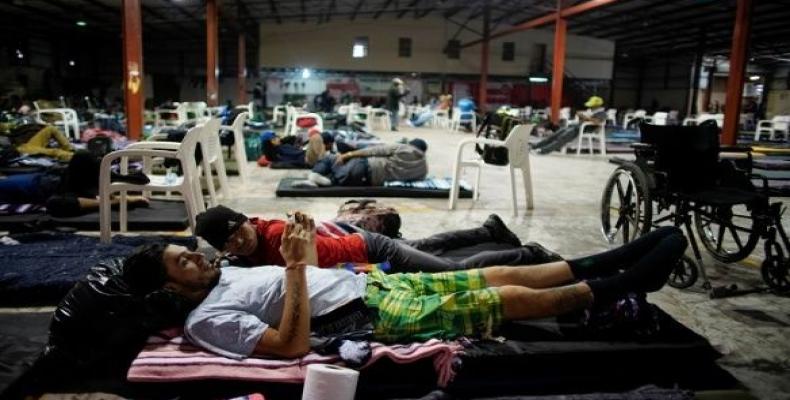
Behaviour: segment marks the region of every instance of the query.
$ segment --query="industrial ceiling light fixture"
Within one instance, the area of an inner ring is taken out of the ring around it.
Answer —
[[[84,27],[87,26],[87,22],[83,20],[77,20],[76,23],[76,25],[80,27]]]
[[[311,72],[309,68],[303,68],[301,74],[302,78],[305,79],[309,79],[311,75]]]
[[[756,81],[760,79],[760,76],[758,75],[753,75],[748,78],[752,81]]]

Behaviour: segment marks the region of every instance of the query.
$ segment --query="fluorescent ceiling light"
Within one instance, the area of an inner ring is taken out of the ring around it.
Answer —
[[[544,83],[548,82],[548,78],[546,77],[529,77],[529,82],[538,83]]]
[[[86,22],[82,20],[78,20],[77,22],[76,20],[76,25],[82,27],[88,26]]]
[[[759,80],[760,78],[761,77],[757,75],[753,75],[749,77],[750,80],[755,81]]]
[[[309,79],[311,75],[311,73],[310,69],[306,68],[303,69],[301,74],[303,79]]]

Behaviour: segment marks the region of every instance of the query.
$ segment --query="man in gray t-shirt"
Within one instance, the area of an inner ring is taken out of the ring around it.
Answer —
[[[382,186],[385,181],[409,181],[425,179],[428,171],[426,158],[427,144],[423,139],[413,139],[405,144],[389,144],[373,146],[362,149],[344,153],[336,157],[327,157],[315,165],[309,179],[319,185],[326,186],[332,185],[347,186]]]
[[[440,273],[385,274],[374,269],[367,274],[356,275],[347,270],[314,268],[317,258],[314,221],[298,212],[284,229],[280,248],[286,267],[220,268],[206,261],[205,256],[180,246],[155,244],[143,247],[125,260],[122,275],[132,291],[141,296],[163,290],[194,306],[184,325],[189,340],[217,353],[234,358],[262,356],[298,357],[310,352],[311,318],[324,316],[360,298],[372,316],[373,339],[381,341],[411,341],[479,334],[497,329],[502,321],[556,316],[592,306],[594,302],[608,304],[630,293],[643,293],[660,290],[685,251],[687,241],[677,227],[662,227],[619,248],[603,253],[577,259],[530,266],[495,267]]]

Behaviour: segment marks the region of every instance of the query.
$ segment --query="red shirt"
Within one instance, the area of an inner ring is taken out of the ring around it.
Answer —
[[[342,237],[332,237],[316,235],[316,242],[319,267],[330,267],[343,262],[368,263],[367,246],[361,235],[353,234]],[[257,218],[252,218],[248,221],[256,227],[258,238],[258,246],[252,255],[245,258],[254,265],[277,265],[284,266],[285,262],[280,253],[281,238],[285,227],[285,221],[279,220],[264,220]]]

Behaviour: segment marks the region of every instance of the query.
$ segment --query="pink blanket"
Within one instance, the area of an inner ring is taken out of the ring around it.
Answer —
[[[218,379],[297,383],[303,382],[306,374],[307,365],[315,363],[342,364],[338,356],[323,356],[313,352],[299,359],[282,359],[250,358],[242,360],[234,360],[208,352],[189,343],[181,334],[182,330],[170,330],[150,337],[147,344],[132,363],[127,376],[128,380],[134,382],[167,382],[209,379]],[[426,342],[397,345],[386,345],[372,341],[372,357],[362,369],[369,366],[381,358],[386,357],[399,364],[406,364],[425,358],[431,357],[438,376],[436,381],[440,387],[446,386],[454,377],[452,366],[454,358],[459,354],[462,346],[456,342],[445,342],[433,339]]]

